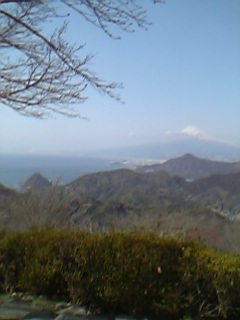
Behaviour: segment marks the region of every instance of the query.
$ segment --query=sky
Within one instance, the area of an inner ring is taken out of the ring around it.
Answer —
[[[124,83],[124,88],[117,91],[125,103],[120,103],[91,89],[87,91],[89,98],[85,103],[78,106],[80,113],[88,119],[74,119],[56,115],[46,121],[22,116],[3,105],[0,106],[0,154],[33,154],[79,156],[87,154],[95,150],[164,142],[169,136],[184,134],[206,139],[227,142],[240,147],[240,0],[166,0],[164,4],[155,5],[149,0],[141,1],[148,12],[148,19],[153,23],[147,31],[139,29],[134,33],[115,32],[123,37],[120,41],[111,39],[99,29],[83,21],[76,15],[72,14],[67,36],[70,42],[86,43],[85,52],[95,54],[91,68],[107,81],[115,81]]]

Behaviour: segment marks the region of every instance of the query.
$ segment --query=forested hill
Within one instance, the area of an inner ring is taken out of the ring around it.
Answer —
[[[240,172],[240,161],[236,162],[219,161],[215,161],[207,159],[195,157],[194,155],[190,154],[186,154],[182,156],[174,159],[171,159],[163,163],[144,166],[139,167],[136,171],[143,172],[151,172],[164,171],[168,172],[172,175],[178,175],[183,177],[187,179],[196,179],[209,176],[213,174],[224,174]]]
[[[90,197],[107,200],[129,197],[135,198],[138,192],[144,199],[148,196],[154,196],[158,194],[160,189],[168,189],[182,186],[183,188],[186,184],[185,179],[178,177],[171,177],[167,172],[157,172],[144,174],[126,169],[118,169],[120,170],[109,171],[86,175],[79,178],[67,185],[68,190],[79,196]]]

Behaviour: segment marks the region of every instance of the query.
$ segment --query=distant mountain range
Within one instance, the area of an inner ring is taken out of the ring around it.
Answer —
[[[60,227],[69,226],[99,232],[103,232],[112,228],[119,230],[129,230],[142,228],[162,234],[171,234],[180,232],[185,236],[197,237],[222,249],[240,252],[240,162],[233,163],[212,161],[198,158],[188,153],[181,157],[167,161],[160,168],[144,167],[137,170],[121,169],[110,171],[104,171],[82,176],[65,185],[53,186],[49,180],[38,173],[27,179],[24,185],[24,192],[18,192],[0,185],[0,223],[3,228],[23,229],[30,225],[48,226],[53,225]],[[194,177],[193,181],[189,181],[190,177]]]
[[[215,161],[197,157],[191,154],[186,154],[177,158],[171,159],[163,163],[144,166],[138,167],[137,170],[139,172],[150,172],[163,171],[167,172],[172,175],[180,176],[190,180],[199,178],[206,177],[213,174],[226,174],[240,172],[240,162]]]

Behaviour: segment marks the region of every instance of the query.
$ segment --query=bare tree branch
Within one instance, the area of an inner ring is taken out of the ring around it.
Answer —
[[[145,10],[134,0],[119,0],[115,1],[101,0],[61,0],[57,2],[53,0],[0,0],[0,102],[23,115],[42,118],[47,117],[53,113],[59,113],[71,117],[80,117],[76,106],[86,100],[85,90],[90,85],[102,93],[119,100],[119,96],[115,94],[115,89],[121,86],[117,83],[113,82],[108,83],[104,81],[90,69],[89,64],[92,58],[91,54],[81,57],[84,45],[73,45],[66,40],[65,34],[69,20],[68,15],[64,16],[59,13],[59,3],[67,8],[76,12],[89,22],[100,28],[109,36],[113,38],[118,38],[111,30],[111,26],[116,25],[122,30],[132,32],[136,26],[147,29],[148,23]],[[49,37],[44,30],[43,25],[56,18],[63,19],[62,26],[54,31]]]

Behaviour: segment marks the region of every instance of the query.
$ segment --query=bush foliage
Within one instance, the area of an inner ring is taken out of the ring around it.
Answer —
[[[217,252],[195,241],[167,237],[159,237],[150,233],[120,233],[92,234],[80,231],[34,230],[28,232],[16,233],[0,233],[0,287],[2,292],[13,291],[26,291],[36,294],[42,294],[55,299],[69,299],[75,303],[82,304],[99,312],[110,314],[121,313],[154,319],[179,319],[185,316],[198,316],[204,319],[215,317],[219,319],[239,319],[240,313],[239,307],[240,287],[240,257]]]

